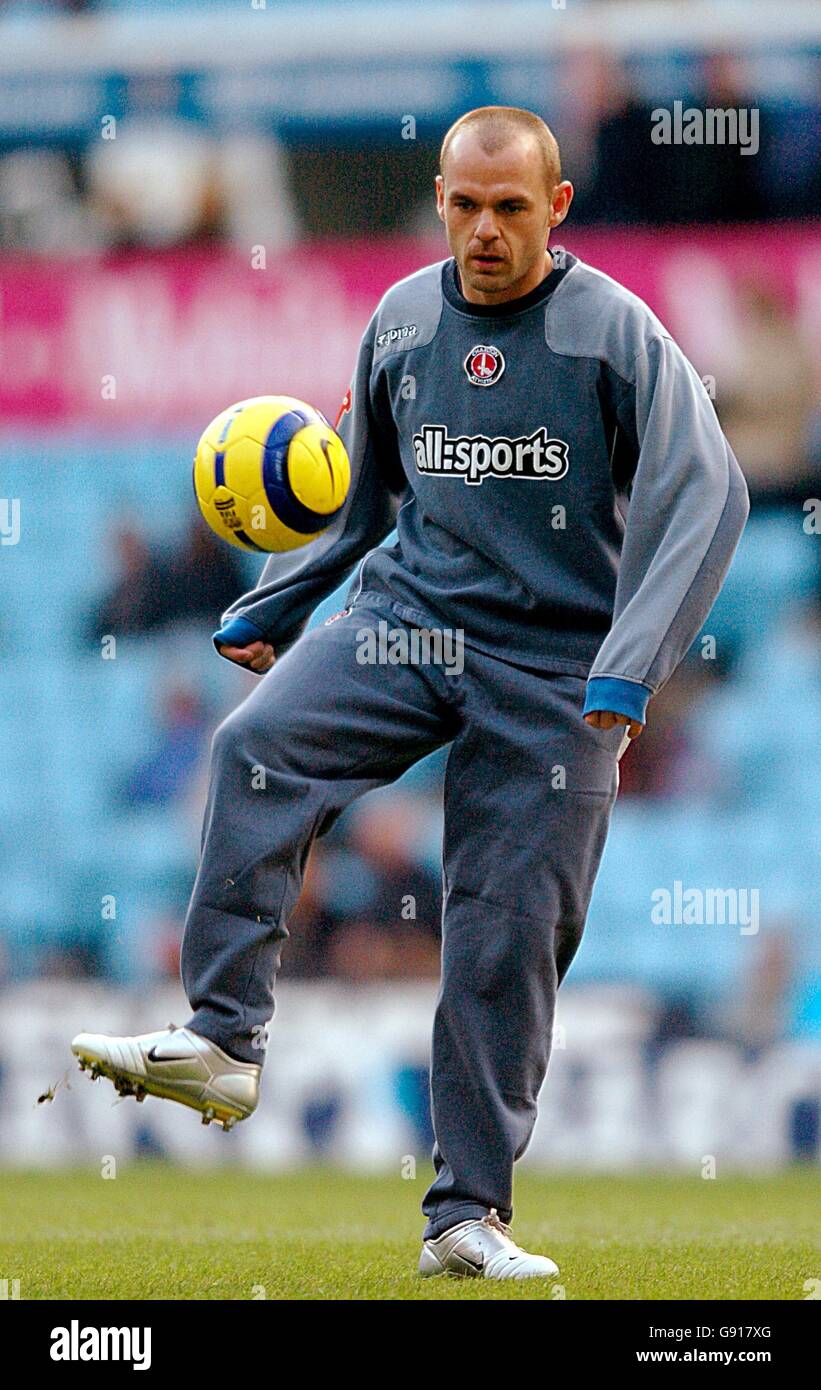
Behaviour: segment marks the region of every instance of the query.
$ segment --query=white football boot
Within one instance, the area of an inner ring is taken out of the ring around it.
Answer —
[[[82,1070],[88,1070],[93,1081],[101,1075],[110,1078],[121,1096],[133,1095],[142,1102],[147,1094],[176,1101],[201,1112],[204,1125],[216,1121],[226,1131],[252,1114],[258,1104],[261,1065],[234,1060],[209,1039],[169,1023],[167,1030],[130,1037],[117,1037],[99,1034],[79,1033],[70,1044]]]
[[[451,1228],[439,1237],[424,1242],[419,1264],[419,1275],[428,1277],[447,1273],[489,1279],[557,1278],[559,1272],[557,1265],[549,1258],[524,1252],[512,1239],[509,1228],[499,1218],[494,1209],[485,1218],[465,1220]]]

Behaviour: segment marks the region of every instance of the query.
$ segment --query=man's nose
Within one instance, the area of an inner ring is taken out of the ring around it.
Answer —
[[[495,239],[498,233],[498,229],[493,212],[489,209],[483,209],[480,214],[475,230],[475,235],[480,239],[484,241],[491,241]]]

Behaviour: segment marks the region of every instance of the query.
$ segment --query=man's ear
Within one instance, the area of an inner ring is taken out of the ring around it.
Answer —
[[[549,222],[550,228],[556,228],[566,217],[573,199],[574,191],[572,184],[565,179],[554,188],[551,200],[551,212]]]
[[[437,214],[442,221],[445,222],[444,209],[444,182],[441,174],[436,176],[435,183],[437,210]]]

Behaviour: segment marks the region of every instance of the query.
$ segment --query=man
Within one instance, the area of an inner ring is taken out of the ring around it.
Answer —
[[[268,676],[216,733],[202,857],[186,925],[181,972],[194,1012],[186,1027],[126,1040],[81,1034],[73,1046],[82,1063],[113,1077],[120,1087],[180,1099],[227,1126],[254,1110],[276,969],[309,847],[355,797],[392,780],[433,748],[451,742],[445,785],[443,965],[433,1039],[431,1086],[436,1143],[420,1271],[500,1278],[556,1275],[552,1260],[522,1251],[510,1237],[513,1163],[527,1147],[549,1056],[556,990],[578,947],[618,785],[618,756],[644,725],[648,700],[669,678],[699,630],[719,590],[748,513],[746,487],[697,375],[648,308],[624,288],[567,253],[551,258],[548,235],[565,219],[572,197],[552,134],[535,114],[492,106],[462,116],[445,138],[435,195],[453,257],[399,282],[384,296],[365,333],[338,427],[351,456],[352,486],[344,512],[331,531],[301,552],[268,561],[257,589],[229,608],[215,641],[225,657]],[[464,649],[457,673],[432,663],[368,664],[356,659],[363,632],[380,624],[456,634]],[[342,614],[301,636],[310,612],[362,560]],[[254,790],[253,769],[265,768],[265,791]],[[379,545],[396,523],[397,541]]]

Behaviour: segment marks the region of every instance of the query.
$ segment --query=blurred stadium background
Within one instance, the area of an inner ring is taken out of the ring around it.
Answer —
[[[189,463],[200,428],[232,399],[275,390],[305,397],[330,414],[346,389],[360,332],[381,292],[396,278],[447,253],[431,200],[439,141],[460,112],[488,101],[530,106],[553,126],[578,195],[560,242],[646,297],[702,372],[751,487],[753,513],[725,590],[689,658],[651,708],[652,723],[622,763],[622,787],[583,945],[562,995],[554,1056],[529,1164],[578,1168],[677,1167],[696,1172],[706,1154],[740,1169],[818,1162],[821,1085],[821,950],[818,930],[821,685],[821,569],[811,499],[821,497],[821,422],[815,405],[821,360],[818,116],[819,11],[807,0],[662,4],[603,0],[503,4],[322,0],[299,3],[30,2],[0,4],[0,742],[4,754],[0,792],[0,1162],[57,1165],[109,1152],[288,1165],[317,1157],[374,1170],[429,1147],[426,1054],[437,979],[442,756],[361,804],[315,849],[285,958],[261,1112],[228,1141],[154,1101],[139,1108],[78,1082],[40,1109],[35,1097],[67,1072],[69,1038],[84,1026],[129,1033],[186,1016],[176,972],[181,924],[196,862],[210,732],[253,681],[214,656],[210,636],[220,613],[260,568],[212,542],[194,513]],[[649,113],[676,100],[697,106],[760,110],[760,148],[652,145]],[[651,893],[686,887],[759,891],[760,927],[653,925]],[[317,622],[341,606],[339,593],[318,611]]]

